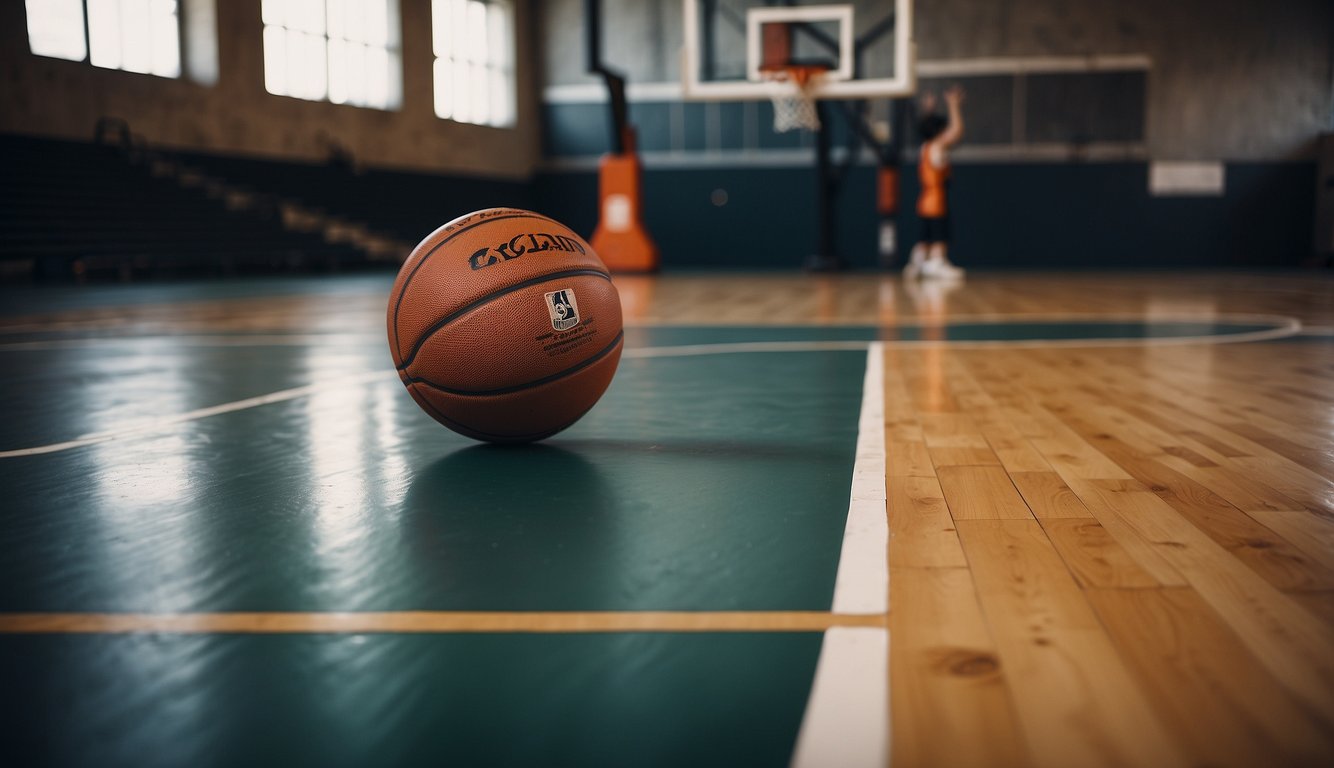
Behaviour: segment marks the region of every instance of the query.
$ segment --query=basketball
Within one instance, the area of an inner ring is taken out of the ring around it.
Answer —
[[[604,265],[590,245],[563,224],[526,210],[498,208],[469,213],[437,229],[414,248],[397,275],[387,309],[388,340],[398,374],[418,406],[446,427],[474,439],[495,442],[526,442],[544,439],[572,425],[599,401],[616,371],[624,342],[619,296]]]

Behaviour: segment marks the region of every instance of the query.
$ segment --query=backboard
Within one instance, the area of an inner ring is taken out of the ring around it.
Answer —
[[[828,70],[813,85],[814,98],[831,99],[889,98],[910,95],[916,90],[915,53],[912,40],[913,0],[859,0],[834,4],[826,0],[683,0],[683,94],[688,100],[767,100],[780,88],[765,72],[789,64],[818,65]]]

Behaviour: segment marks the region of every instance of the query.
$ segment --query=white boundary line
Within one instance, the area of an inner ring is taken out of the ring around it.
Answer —
[[[884,438],[883,371],[883,346],[878,342],[869,344],[848,513],[833,595],[832,611],[837,614],[885,614],[888,609],[888,572],[887,555],[888,533],[886,511],[886,458]]]
[[[889,734],[888,630],[881,628],[834,627],[825,632],[810,694],[792,760],[793,768],[884,766],[887,762]],[[873,342],[868,349],[849,508],[833,597],[832,613],[883,614],[888,613],[888,531],[886,509],[883,379],[883,345]]]
[[[888,631],[882,628],[834,627],[825,632],[810,696],[791,764],[795,768],[873,768],[887,765],[889,756]]]

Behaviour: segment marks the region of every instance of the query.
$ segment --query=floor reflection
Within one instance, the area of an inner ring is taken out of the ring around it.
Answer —
[[[622,523],[617,502],[596,463],[577,452],[542,444],[518,446],[474,445],[453,452],[416,473],[403,502],[403,553],[412,560],[411,575],[421,592],[438,595],[459,609],[566,609],[606,603],[620,586],[618,575]]]

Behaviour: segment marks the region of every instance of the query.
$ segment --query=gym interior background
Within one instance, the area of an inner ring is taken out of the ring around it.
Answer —
[[[967,139],[957,154],[955,261],[982,269],[1222,267],[1289,267],[1322,262],[1330,247],[1327,221],[1316,235],[1321,136],[1334,126],[1334,9],[1320,0],[1268,4],[1239,0],[1090,4],[1044,0],[943,0],[916,4],[915,32],[922,89],[960,82],[969,90]],[[181,73],[177,78],[130,73],[30,53],[22,3],[0,7],[0,128],[11,160],[38,151],[21,137],[89,143],[100,120],[111,138],[124,128],[158,156],[129,169],[99,165],[99,174],[165,175],[186,186],[204,176],[224,216],[216,230],[236,230],[238,219],[268,218],[283,226],[306,261],[343,267],[384,262],[441,223],[483,202],[541,209],[587,235],[597,221],[597,158],[610,147],[605,88],[584,70],[582,0],[514,1],[514,104],[503,128],[442,119],[433,110],[431,3],[401,1],[401,93],[392,109],[371,109],[274,95],[266,91],[260,0],[181,2]],[[768,103],[686,103],[679,94],[680,3],[669,0],[605,3],[604,58],[628,76],[630,109],[644,160],[644,219],[661,250],[662,267],[795,267],[816,243],[815,187],[809,134],[774,134]],[[873,167],[868,156],[850,174],[839,195],[838,242],[854,268],[877,265]],[[58,242],[25,249],[20,224],[9,219],[3,270],[7,280],[68,275]],[[1155,163],[1222,163],[1222,185],[1187,194],[1150,188]],[[134,273],[113,255],[81,265],[86,275]],[[905,246],[915,238],[915,219],[905,204],[898,229]],[[915,173],[904,173],[903,200],[915,200]],[[83,179],[76,161],[69,182],[95,189],[98,178]],[[176,260],[157,270],[213,269]],[[197,212],[199,239],[207,239],[209,215]],[[840,119],[833,127],[836,151],[848,131]],[[169,218],[180,202],[149,206]],[[304,208],[326,213],[326,220],[297,215]],[[343,242],[329,245],[330,219]],[[302,227],[327,236],[300,240]]]
[[[535,445],[486,446],[436,424],[405,391],[384,335],[391,280],[416,242],[462,213],[503,205],[533,209],[590,236],[599,215],[599,157],[612,146],[609,89],[587,71],[584,0],[33,0],[0,3],[0,709],[6,728],[0,763],[18,765],[369,765],[940,766],[1325,766],[1334,764],[1334,166],[1334,6],[1326,0],[917,0],[914,30],[922,89],[965,85],[966,140],[955,151],[953,257],[967,280],[909,279],[898,270],[917,235],[915,138],[903,129],[897,259],[884,259],[872,153],[844,154],[849,130],[837,113],[826,131],[849,171],[833,206],[844,274],[803,273],[821,234],[812,136],[774,133],[769,103],[688,101],[678,83],[681,0],[602,0],[602,61],[624,73],[644,171],[641,213],[659,248],[661,275],[614,274],[624,321],[615,380],[571,429]],[[482,286],[427,333],[487,325],[482,343],[441,360],[461,373],[533,362],[512,340],[522,324],[483,312],[523,290],[554,296],[589,265]],[[454,395],[482,398],[570,383],[595,357],[554,373]],[[860,0],[858,19],[896,6]],[[507,266],[542,271],[552,263],[526,257]],[[348,24],[349,6],[382,11]]]

